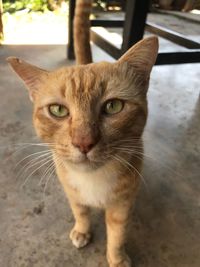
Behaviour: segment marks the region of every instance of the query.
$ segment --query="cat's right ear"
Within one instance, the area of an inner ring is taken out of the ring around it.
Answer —
[[[45,70],[41,69],[22,60],[18,58],[14,57],[9,57],[6,59],[7,61],[13,69],[24,82],[29,91],[29,94],[31,101],[34,101],[34,96],[37,92],[38,89],[41,84],[43,79],[47,76],[49,72]]]
[[[152,68],[156,61],[158,50],[159,45],[158,42],[158,38],[155,36],[151,36],[140,41],[130,48],[118,61],[120,63],[125,63],[130,67],[132,67],[140,72],[146,73],[147,76],[149,76]]]

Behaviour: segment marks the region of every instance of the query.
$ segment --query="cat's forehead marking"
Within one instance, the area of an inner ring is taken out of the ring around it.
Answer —
[[[101,88],[101,84],[100,79],[94,69],[93,69],[89,67],[82,66],[78,66],[80,67],[74,67],[67,76],[66,81],[65,95],[69,95],[76,101],[84,101],[82,100],[89,101],[95,94],[96,96],[99,92]]]
[[[66,86],[64,85],[63,84],[60,88],[60,92],[62,97],[65,98],[66,96]]]

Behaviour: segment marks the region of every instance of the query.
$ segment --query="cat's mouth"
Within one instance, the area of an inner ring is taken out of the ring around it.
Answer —
[[[103,166],[106,163],[100,160],[96,159],[95,159],[91,157],[87,154],[81,154],[76,157],[70,157],[62,156],[62,160],[66,166],[68,166],[76,169],[80,169],[84,171],[84,170],[86,171],[98,169],[98,168]]]
[[[88,170],[94,170],[99,168],[103,166],[107,163],[108,159],[107,156],[105,160],[105,150],[104,152],[99,150],[93,150],[93,149],[87,153],[83,153],[77,150],[72,149],[70,150],[62,146],[63,147],[57,147],[57,148],[55,152],[59,161],[59,158],[64,164],[66,167],[70,167],[83,170],[85,169]]]
[[[80,158],[78,159],[74,159],[76,160],[70,159],[69,161],[74,164],[79,165],[94,166],[100,165],[100,161],[92,159],[88,156],[86,155],[84,155],[80,160]]]

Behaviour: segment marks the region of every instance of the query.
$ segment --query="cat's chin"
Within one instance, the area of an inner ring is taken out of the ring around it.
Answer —
[[[99,162],[95,162],[88,159],[84,159],[86,160],[79,161],[65,160],[65,166],[68,168],[75,169],[73,170],[78,170],[84,172],[89,172],[94,171],[98,169],[103,166],[103,164]]]

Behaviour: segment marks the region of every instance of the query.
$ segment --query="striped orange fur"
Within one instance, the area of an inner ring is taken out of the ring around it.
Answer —
[[[89,17],[91,12],[92,4],[92,0],[77,0],[76,3],[75,13],[74,20],[74,41],[75,55],[77,64],[87,64],[92,62],[92,56],[90,44],[90,22]]]

